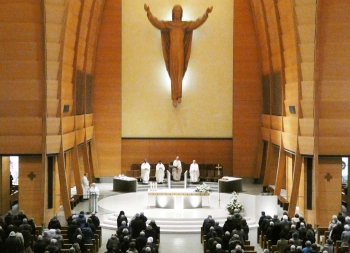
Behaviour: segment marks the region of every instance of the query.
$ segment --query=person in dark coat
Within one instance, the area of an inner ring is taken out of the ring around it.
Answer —
[[[223,228],[220,226],[218,221],[216,221],[215,224],[214,228],[216,233],[217,233],[217,236],[221,238],[222,238],[223,234]]]
[[[157,238],[156,239],[156,234],[152,227],[153,226],[148,225],[146,228],[145,233],[146,238],[152,237],[154,242],[156,242]]]
[[[90,227],[89,228],[89,224],[86,222],[84,227],[81,229],[83,237],[84,244],[92,244],[92,240],[94,237],[94,235]]]
[[[131,235],[133,239],[138,237],[141,231],[146,229],[146,224],[140,219],[140,215],[137,213],[134,220],[133,219],[130,225],[131,227]]]
[[[83,228],[84,227],[86,222],[86,218],[84,213],[85,212],[81,211],[76,219],[77,222],[80,228]]]
[[[118,252],[120,248],[120,244],[119,240],[115,234],[112,234],[111,238],[109,238],[106,245],[107,251],[109,253],[116,253]]]
[[[98,217],[97,217],[95,213],[92,213],[90,217],[88,218],[92,218],[91,219],[96,228],[97,230],[100,225],[100,221]]]
[[[5,240],[4,249],[4,253],[20,253],[22,249],[22,247],[21,243],[16,237],[16,235],[14,231],[12,231],[11,233],[10,231],[9,237]]]
[[[222,250],[229,250],[229,242],[231,238],[230,232],[228,231],[227,230],[222,238]]]
[[[138,252],[141,252],[142,250],[145,246],[147,242],[147,237],[146,239],[145,234],[142,230],[142,232],[140,232],[140,234],[136,239],[135,244],[136,242],[136,248]]]
[[[124,220],[124,222],[127,226],[128,224],[128,220],[126,216],[125,215],[121,215],[117,220],[117,225],[119,228],[122,224]]]
[[[148,224],[151,225],[156,234],[156,238],[157,240],[155,241],[159,243],[160,235],[160,227],[158,226],[157,225],[155,221],[154,220],[150,220],[152,221]]]
[[[35,241],[33,247],[34,253],[45,253],[45,249],[47,246],[45,242],[44,243],[43,239],[41,235],[39,235],[36,242]]]
[[[147,218],[144,214],[144,212],[140,212],[140,219],[144,222],[146,223],[148,219]]]
[[[204,234],[205,234],[209,233],[210,229],[210,227],[215,227],[215,220],[210,216],[208,219],[208,220],[204,228]]]
[[[71,224],[71,225],[68,226],[67,232],[67,236],[69,240],[70,243],[73,243],[74,241],[74,235],[76,231],[79,227],[76,220],[73,220]]]
[[[51,239],[50,244],[46,247],[45,251],[47,251],[51,253],[58,253],[60,252],[60,248],[58,247],[56,243],[57,243],[57,240],[53,239]]]
[[[232,216],[231,215],[227,217],[227,219],[224,224],[223,229],[223,231],[225,234],[227,230],[230,234],[232,231],[233,229],[234,231],[234,224],[232,220]]]
[[[48,227],[48,229],[60,229],[62,228],[60,222],[57,217],[58,216],[54,216],[49,222]]]
[[[120,246],[120,248],[122,253],[126,253],[126,252],[129,248],[130,245],[130,241],[129,236],[125,236],[123,239],[123,241]]]
[[[341,236],[344,230],[344,228],[341,221],[338,221],[336,226],[333,228],[331,236],[332,241],[335,242],[341,240]]]
[[[126,216],[124,211],[121,210],[117,218],[117,223],[118,225],[118,220],[123,219],[121,221],[125,219],[126,220],[126,224],[128,224],[128,220]],[[121,217],[124,216],[123,218]]]
[[[4,220],[8,227],[11,223],[12,225],[13,216],[11,211],[8,211],[5,217],[4,216]]]
[[[95,223],[93,223],[91,218],[88,218],[87,222],[89,225],[89,226],[93,233],[94,235],[96,232],[96,228],[94,224]]]

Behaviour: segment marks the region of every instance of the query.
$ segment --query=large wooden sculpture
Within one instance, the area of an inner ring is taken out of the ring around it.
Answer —
[[[173,105],[175,108],[181,102],[182,94],[182,80],[187,69],[191,51],[192,33],[195,29],[202,25],[208,19],[208,14],[212,11],[213,7],[208,8],[203,16],[194,21],[182,21],[182,15],[183,11],[181,5],[174,5],[172,12],[172,21],[161,21],[152,15],[149,7],[145,3],[144,8],[147,13],[147,16],[152,25],[161,31],[163,54],[167,70],[171,80],[171,86]]]

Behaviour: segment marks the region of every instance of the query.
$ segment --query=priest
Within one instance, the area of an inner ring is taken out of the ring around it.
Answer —
[[[199,171],[199,167],[197,163],[196,164],[196,160],[193,160],[193,162],[190,166],[190,181],[191,183],[195,183],[199,181],[200,172]]]
[[[175,181],[179,181],[181,180],[182,166],[181,161],[180,161],[178,156],[176,156],[176,158],[173,162],[172,174],[173,178]]]
[[[156,182],[162,184],[164,180],[164,175],[165,167],[161,160],[159,160],[159,162],[156,166]]]
[[[141,165],[141,177],[142,181],[144,184],[148,184],[149,182],[150,166],[150,165],[145,158],[144,161]]]

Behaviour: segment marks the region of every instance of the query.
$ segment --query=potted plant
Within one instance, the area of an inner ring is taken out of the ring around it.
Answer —
[[[234,210],[239,210],[237,211],[242,212],[244,210],[244,206],[238,200],[238,195],[235,191],[233,192],[232,193],[232,197],[231,195],[229,203],[226,206],[226,210],[231,214],[235,213],[234,212]]]

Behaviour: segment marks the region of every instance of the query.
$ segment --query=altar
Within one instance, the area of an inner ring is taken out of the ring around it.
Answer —
[[[210,193],[195,192],[194,189],[170,189],[152,190],[148,189],[148,205],[151,207],[170,209],[187,209],[202,208],[202,206],[210,206],[209,199]]]

